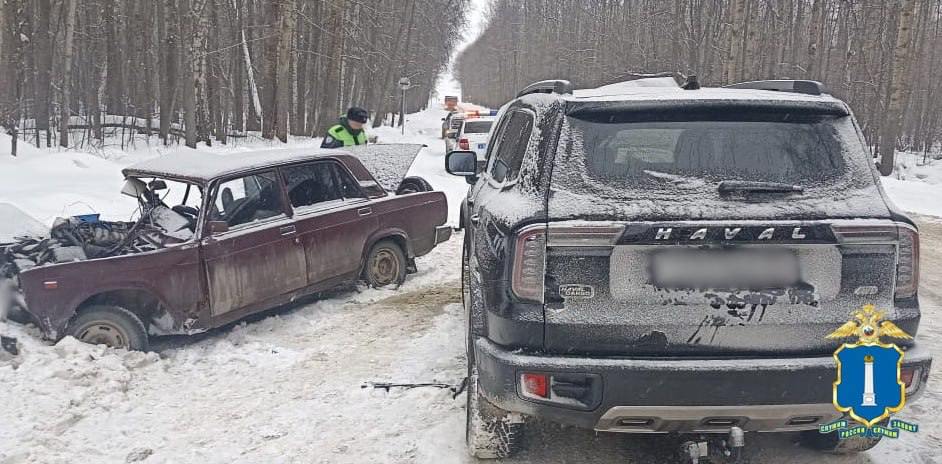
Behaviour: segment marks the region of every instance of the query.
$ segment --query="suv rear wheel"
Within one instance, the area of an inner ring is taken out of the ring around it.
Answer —
[[[872,449],[880,442],[881,437],[869,438],[858,436],[848,438],[841,440],[836,433],[823,434],[816,430],[801,432],[800,437],[801,444],[809,448],[833,454],[854,454]]]
[[[376,288],[393,284],[397,286],[404,282],[407,272],[407,261],[403,251],[393,240],[382,240],[373,246],[368,255],[364,271],[364,278],[370,286]]]
[[[124,348],[129,350],[144,351],[148,350],[148,337],[144,324],[135,314],[121,307],[109,305],[94,305],[83,308],[68,326],[67,333],[82,342],[93,344],[103,344],[115,348]]]
[[[478,389],[478,377],[476,368],[472,366],[468,380],[466,411],[466,439],[468,450],[473,457],[481,459],[493,459],[509,457],[520,451],[524,426],[522,416],[499,409],[482,396]]]

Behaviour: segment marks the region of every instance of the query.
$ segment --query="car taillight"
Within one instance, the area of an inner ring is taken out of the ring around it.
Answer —
[[[899,232],[899,240],[897,256],[896,298],[901,299],[913,297],[916,293],[918,287],[919,273],[919,239],[918,232],[911,226],[904,224],[900,224],[898,228]]]
[[[548,376],[544,374],[528,373],[522,373],[520,379],[522,395],[526,397],[540,399],[545,399],[549,398],[549,383]]]
[[[867,244],[896,243],[897,247],[895,293],[895,299],[911,298],[915,295],[918,287],[919,273],[919,240],[918,231],[909,224],[896,222],[891,224],[834,225],[832,228],[839,242],[843,244]]]
[[[547,244],[551,247],[609,247],[614,246],[623,234],[626,227],[625,224],[599,222],[595,223],[564,222],[549,225]]]
[[[519,298],[542,303],[544,294],[546,231],[544,225],[536,225],[523,228],[516,236],[512,269],[511,287],[514,294]]]
[[[469,150],[469,140],[465,138],[459,140],[459,148],[462,150]]]

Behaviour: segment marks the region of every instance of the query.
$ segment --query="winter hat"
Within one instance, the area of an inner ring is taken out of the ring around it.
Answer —
[[[366,123],[369,117],[369,112],[363,108],[357,107],[352,107],[348,109],[346,116],[348,120],[362,123]]]

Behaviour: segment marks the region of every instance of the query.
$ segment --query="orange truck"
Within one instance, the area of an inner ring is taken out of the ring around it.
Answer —
[[[457,96],[444,96],[444,106],[446,110],[451,111],[456,111],[459,100]]]

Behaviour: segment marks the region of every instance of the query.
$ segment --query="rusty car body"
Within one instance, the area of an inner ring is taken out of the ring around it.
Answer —
[[[71,326],[86,308],[111,307],[134,314],[150,335],[192,333],[203,331],[363,277],[365,268],[384,265],[368,262],[376,246],[384,243],[387,261],[405,258],[406,262],[385,263],[387,273],[403,269],[414,271],[414,258],[426,254],[452,234],[446,225],[447,199],[442,192],[426,191],[424,180],[404,177],[421,145],[377,145],[358,150],[272,150],[223,155],[188,152],[163,156],[123,169],[126,180],[142,192],[142,209],[149,212],[154,206],[165,214],[177,214],[187,221],[183,233],[165,232],[175,238],[146,249],[106,257],[32,267],[17,274],[26,309],[45,336],[54,340],[69,334],[81,338]],[[167,182],[186,186],[183,204],[171,207],[163,203],[159,192],[142,187],[157,185],[165,189]],[[405,273],[376,284],[400,283]],[[92,335],[86,341],[101,341],[119,343]],[[186,198],[202,197],[194,202]]]

